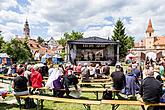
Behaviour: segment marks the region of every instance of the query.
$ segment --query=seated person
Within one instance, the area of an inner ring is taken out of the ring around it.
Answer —
[[[133,74],[132,69],[130,65],[127,70],[127,72],[125,76],[126,80],[126,85],[123,91],[123,93],[125,93],[127,95],[133,95],[131,96],[135,97],[135,95],[138,91],[139,90],[139,86],[136,82],[136,77],[134,73]]]
[[[103,66],[103,70],[102,74],[103,74],[107,76],[110,74],[110,66],[109,68],[108,63],[105,63],[105,66]]]
[[[145,103],[159,103],[160,101],[160,99],[162,95],[162,83],[156,79],[154,77],[153,67],[149,67],[149,71],[147,71],[146,75],[147,75],[145,79],[143,81],[140,88],[139,94],[140,94],[142,98]],[[154,110],[158,110],[160,109],[155,109],[158,107],[154,107]]]
[[[65,76],[63,78],[63,84],[66,91],[66,94],[69,98],[70,90],[69,92],[69,88],[72,84],[75,88],[75,90],[78,90],[77,83],[78,85],[78,79],[73,73],[73,72],[72,68],[69,68],[68,71],[67,75],[66,73]]]
[[[14,89],[13,93],[15,96],[28,95],[29,93],[27,86],[27,82],[28,82],[27,78],[23,76],[22,75],[24,71],[24,69],[23,68],[19,68],[17,72],[18,76],[14,78],[12,85],[13,90]],[[32,107],[33,106],[29,105],[30,100],[31,99],[27,98],[25,100],[25,108],[28,109]],[[16,97],[17,101],[21,107],[21,102],[20,98]],[[33,107],[37,106],[35,104],[34,103]]]
[[[87,63],[84,63],[84,67],[82,67],[81,73],[82,77],[82,81],[90,81],[89,77],[90,75],[90,71],[87,65]]]
[[[42,76],[40,72],[40,68],[36,65],[34,65],[33,68],[34,69],[31,74],[30,76],[30,80],[32,85],[33,90],[32,89],[31,93],[32,95],[34,90],[35,92],[36,88],[41,88],[42,86]]]
[[[125,86],[126,81],[125,80],[125,76],[123,72],[121,72],[120,66],[116,66],[116,69],[114,73],[113,71],[111,75],[113,82],[113,88],[117,90],[122,90]]]

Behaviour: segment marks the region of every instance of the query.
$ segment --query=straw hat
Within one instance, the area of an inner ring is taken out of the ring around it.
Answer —
[[[160,71],[159,66],[155,66],[154,68],[154,72],[159,72]]]

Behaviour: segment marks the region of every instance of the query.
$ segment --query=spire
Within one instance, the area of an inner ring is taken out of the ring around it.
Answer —
[[[24,30],[24,36],[25,38],[29,38],[30,36],[30,31],[28,21],[26,18],[26,23],[25,21],[23,32]]]
[[[147,28],[146,33],[153,33],[154,32],[154,28],[153,30],[151,19],[149,19],[148,27]]]

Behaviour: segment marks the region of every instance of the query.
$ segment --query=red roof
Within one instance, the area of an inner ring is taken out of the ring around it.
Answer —
[[[160,36],[158,38],[157,36],[156,42],[155,40],[154,45],[165,45],[165,36]]]

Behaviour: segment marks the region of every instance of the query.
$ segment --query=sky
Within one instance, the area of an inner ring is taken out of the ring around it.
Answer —
[[[23,36],[23,29],[26,19],[28,20],[30,28],[30,34],[31,38],[36,38],[39,36],[46,40],[49,40],[51,36],[55,39],[59,39],[63,36],[64,32],[71,32],[72,30],[84,33],[84,37],[99,36],[97,37],[107,38],[113,35],[114,26],[117,20],[120,19],[122,20],[126,29],[126,33],[127,35],[135,37],[135,40],[138,41],[144,38],[149,19],[153,20],[152,21],[153,27],[155,31],[155,35],[165,35],[165,9],[164,0],[105,0],[0,0],[0,31],[2,31],[2,35],[6,41],[8,41],[13,38],[17,35],[19,36]]]

